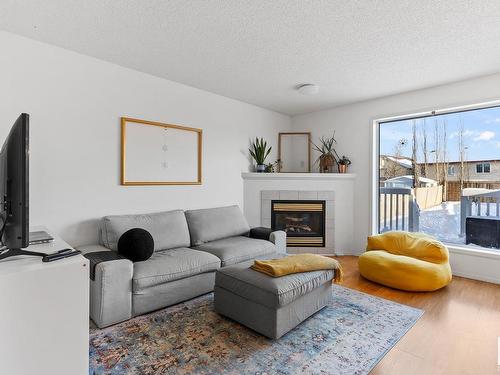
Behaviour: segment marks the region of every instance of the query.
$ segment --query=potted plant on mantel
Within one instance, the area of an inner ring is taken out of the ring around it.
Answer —
[[[271,151],[272,147],[267,148],[267,143],[262,137],[259,141],[259,138],[256,138],[249,150],[251,156],[254,160],[256,164],[256,172],[263,173],[266,169],[265,160]]]
[[[351,162],[349,158],[345,156],[341,156],[343,157],[338,161],[339,171],[339,173],[347,173],[348,166],[352,163]]]
[[[320,173],[333,173],[335,165],[337,164],[340,159],[333,145],[336,143],[335,137],[335,133],[330,137],[321,137],[319,146],[311,142],[313,144],[313,148],[321,154],[315,162],[319,162],[319,169]]]

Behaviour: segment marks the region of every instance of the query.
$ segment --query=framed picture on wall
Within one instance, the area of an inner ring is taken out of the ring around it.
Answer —
[[[121,185],[200,185],[202,181],[202,129],[122,117],[121,122]]]
[[[279,172],[289,172],[306,173],[311,171],[311,132],[279,132],[278,151],[278,156],[281,166]]]

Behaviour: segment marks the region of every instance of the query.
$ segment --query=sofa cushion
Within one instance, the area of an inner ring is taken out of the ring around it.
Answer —
[[[177,249],[158,251],[154,253],[152,257],[145,261],[134,263],[133,282],[133,292],[141,289],[181,279],[203,273],[214,271],[220,268],[220,259],[213,255],[208,253],[187,248],[177,248]]]
[[[102,219],[101,232],[101,240],[103,245],[109,249],[117,251],[117,244],[119,239],[124,232],[134,228],[141,228],[147,230],[152,236],[154,240],[154,251],[184,247],[188,247],[190,243],[189,231],[183,210],[175,210],[173,211],[146,214],[128,215],[117,215],[107,216]]]
[[[331,284],[334,274],[333,270],[316,271],[293,274],[275,278],[256,271],[248,267],[248,264],[239,264],[221,269],[217,271],[215,285],[241,297],[254,302],[274,309],[281,306],[284,306],[309,293],[315,289],[326,283]]]
[[[276,254],[276,249],[274,244],[268,241],[258,239],[254,239],[243,236],[236,236],[206,243],[205,243],[194,248],[196,249],[210,253],[220,258],[223,267],[234,264],[263,257],[264,256]]]
[[[185,212],[186,217],[189,228],[191,239],[191,245],[196,246],[208,242],[234,236],[238,236],[246,234],[251,230],[239,207],[235,205],[233,206],[194,210],[190,210]]]

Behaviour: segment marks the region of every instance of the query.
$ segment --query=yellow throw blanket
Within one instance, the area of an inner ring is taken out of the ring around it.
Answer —
[[[277,259],[265,260],[255,260],[254,265],[250,266],[254,270],[273,277],[279,277],[291,274],[314,271],[325,270],[335,270],[334,275],[334,282],[337,283],[341,282],[343,278],[343,273],[341,265],[337,260],[327,257],[314,254],[299,254]]]

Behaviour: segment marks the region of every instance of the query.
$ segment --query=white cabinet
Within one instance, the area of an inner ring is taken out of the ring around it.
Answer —
[[[0,262],[0,374],[23,375],[80,375],[88,374],[89,316],[89,261],[80,255],[44,264],[40,257],[32,257],[24,256],[8,258]],[[49,253],[71,246],[52,234],[56,239],[52,243],[30,246],[28,250]]]

